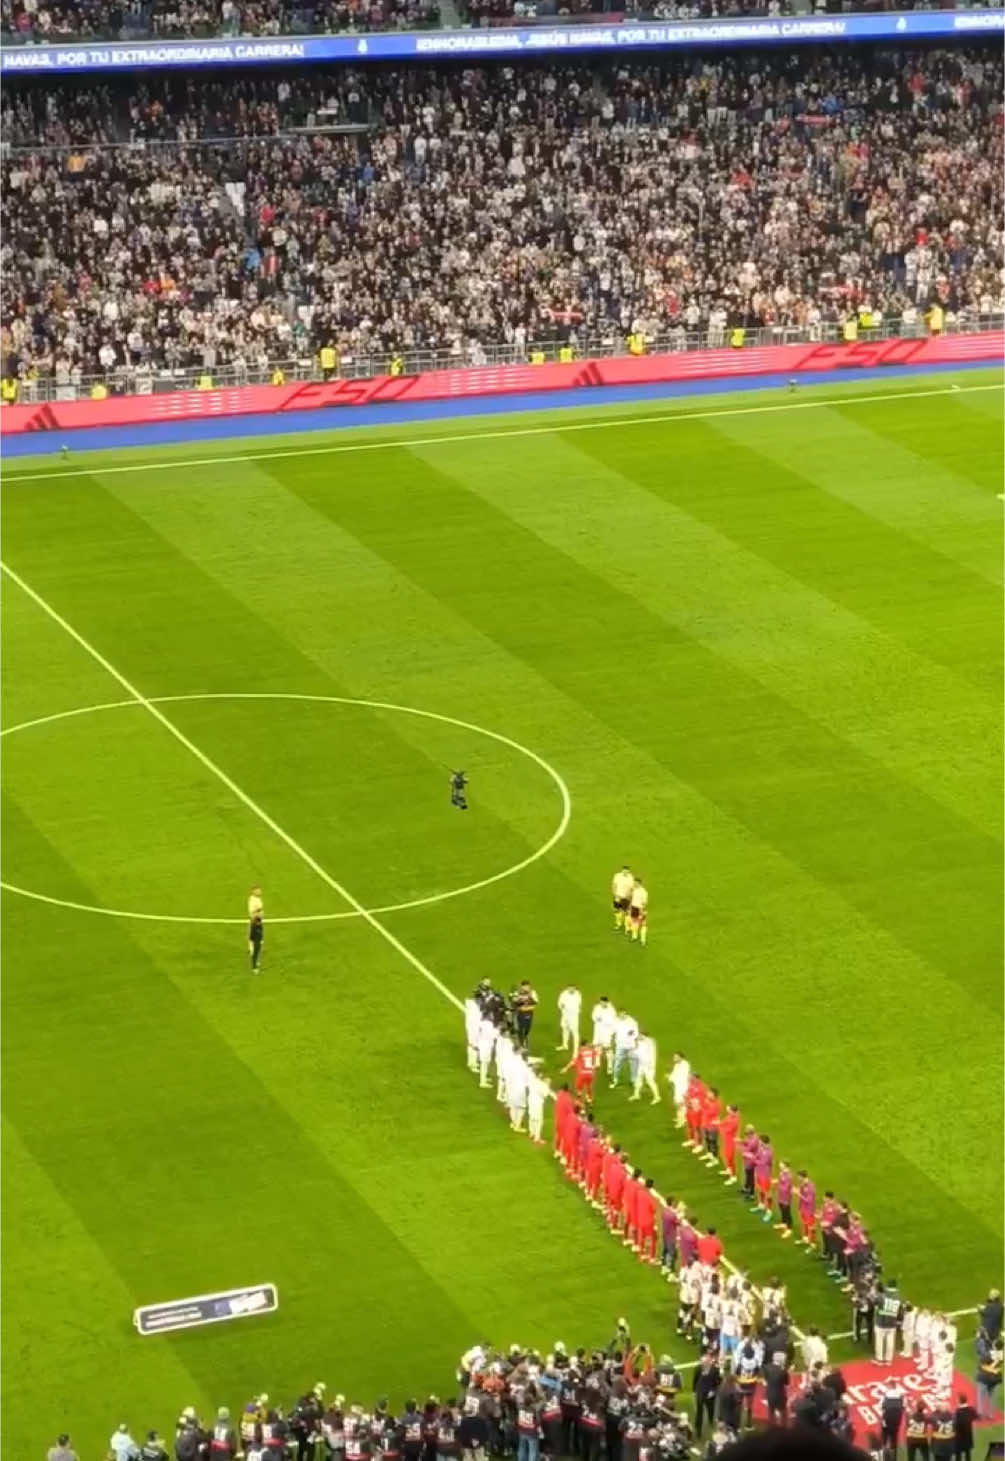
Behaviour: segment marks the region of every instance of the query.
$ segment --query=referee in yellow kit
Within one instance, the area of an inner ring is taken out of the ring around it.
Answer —
[[[263,914],[263,904],[260,887],[253,887],[249,894],[247,903],[248,921],[248,943],[251,972],[259,972],[264,933]]]

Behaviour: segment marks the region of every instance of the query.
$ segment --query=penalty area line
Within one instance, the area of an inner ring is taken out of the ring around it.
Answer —
[[[476,441],[491,441],[623,427],[672,424],[676,422],[750,416],[798,410],[812,410],[877,402],[927,398],[999,390],[1000,386],[990,383],[985,385],[955,386],[925,390],[878,393],[805,401],[788,401],[751,406],[683,412],[666,411],[658,415],[572,422],[563,424],[392,440],[369,441],[267,451],[237,455],[124,464],[101,467],[23,473],[6,470],[10,485],[23,481],[65,479],[96,475],[126,474],[147,471],[180,470],[316,456],[458,444]]]
[[[166,715],[32,587],[5,563],[0,562],[0,570],[82,649],[144,709],[303,862],[362,918],[431,985],[459,1010],[463,1010],[463,1003],[445,984],[341,883],[336,879],[259,804],[246,792]]]

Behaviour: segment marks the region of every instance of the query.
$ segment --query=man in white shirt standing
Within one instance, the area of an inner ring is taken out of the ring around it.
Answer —
[[[582,994],[575,986],[567,986],[560,993],[557,1000],[560,1020],[561,1042],[555,1049],[564,1052],[570,1050],[573,1058],[577,1055],[580,1044],[580,1016],[582,1001]]]
[[[604,1053],[609,1075],[613,1066],[613,1045],[618,1016],[608,997],[604,995],[593,1008],[591,1015],[593,1030],[591,1043]]]
[[[687,1091],[691,1073],[690,1065],[683,1055],[674,1051],[671,1068],[667,1077],[672,1090],[675,1113],[675,1126],[681,1129],[685,1123],[685,1106]]]
[[[651,1104],[658,1104],[661,1098],[656,1080],[657,1050],[654,1039],[644,1032],[640,1032],[635,1048],[635,1075],[633,1092],[630,1100],[635,1101],[640,1099],[643,1086],[647,1088],[651,1095]]]
[[[623,1066],[633,1059],[639,1032],[638,1024],[626,1011],[619,1011],[614,1032],[614,1050],[610,1084],[611,1089],[617,1086],[619,1074]]]

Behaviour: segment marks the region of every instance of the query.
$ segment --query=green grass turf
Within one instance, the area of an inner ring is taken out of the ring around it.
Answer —
[[[472,420],[398,430],[15,462],[5,468],[4,559],[146,696],[287,694],[359,698],[423,708],[497,731],[540,753],[569,783],[574,811],[565,839],[527,870],[461,898],[381,916],[388,930],[458,996],[483,975],[503,984],[527,973],[543,995],[535,1043],[556,1073],[554,995],[567,981],[627,1003],[669,1053],[677,1045],[774,1139],[776,1150],[860,1207],[906,1292],[950,1309],[970,1305],[1001,1270],[1000,396],[990,375],[943,377],[560,415]],[[265,974],[253,984],[243,967],[243,896],[260,879],[270,918],[348,911],[334,890],[138,705],[41,724],[4,739],[4,877],[62,900],[236,922],[177,924],[112,919],[4,895],[5,1454],[29,1458],[65,1423],[90,1461],[118,1420],[165,1425],[178,1405],[236,1403],[263,1385],[280,1398],[319,1378],[354,1394],[447,1388],[457,1353],[474,1339],[599,1342],[621,1311],[657,1346],[688,1357],[670,1338],[670,1292],[608,1240],[544,1155],[508,1135],[493,1101],[464,1072],[459,1015],[379,933],[358,918],[268,926]],[[529,856],[556,828],[562,800],[547,772],[512,748],[450,723],[319,700],[221,698],[164,703],[165,714],[366,907],[409,901],[485,878]],[[798,1321],[844,1331],[848,1309],[816,1265],[766,1232],[724,1188],[682,1154],[668,1115],[603,1090],[598,1113],[649,1172],[724,1234],[730,1256],[759,1278],[782,1274]],[[128,697],[119,684],[18,588],[4,581],[4,725]],[[129,1328],[134,1304],[267,1279],[280,1284],[281,1311],[272,1318],[142,1341]],[[611,932],[606,887],[624,859],[644,871],[652,893],[652,943],[644,953]],[[469,769],[473,810],[464,818],[447,806],[445,770]]]

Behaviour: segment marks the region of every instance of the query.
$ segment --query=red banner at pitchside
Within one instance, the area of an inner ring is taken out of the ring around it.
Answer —
[[[863,341],[852,344],[802,344],[578,361],[569,364],[517,365],[436,371],[420,375],[223,388],[39,404],[12,404],[0,410],[0,434],[128,425],[316,410],[571,389],[777,374],[797,374],[876,367],[1001,360],[1005,349],[1005,331],[969,335]]]

